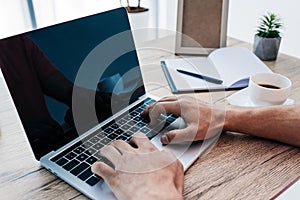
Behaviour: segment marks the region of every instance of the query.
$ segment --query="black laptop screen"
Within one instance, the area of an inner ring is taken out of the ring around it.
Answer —
[[[60,147],[101,122],[145,94],[143,83],[138,60],[126,11],[124,8],[114,10],[51,26],[8,38],[0,40],[0,60],[1,68],[32,148],[37,159],[54,149]]]

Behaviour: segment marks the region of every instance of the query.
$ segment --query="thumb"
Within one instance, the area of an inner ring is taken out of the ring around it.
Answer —
[[[93,163],[92,168],[91,166],[91,171],[95,174],[99,175],[101,177],[108,183],[110,183],[113,179],[115,177],[115,173],[116,173],[114,169],[113,169],[109,166],[106,164],[102,162],[98,162],[100,161]]]
[[[196,137],[197,131],[198,130],[192,127],[193,126],[189,126],[183,129],[176,129],[168,132],[162,135],[161,140],[162,143],[165,144],[174,143],[178,143],[188,141],[194,141]]]

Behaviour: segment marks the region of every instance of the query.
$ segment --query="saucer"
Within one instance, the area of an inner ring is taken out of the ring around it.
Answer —
[[[258,107],[261,105],[257,105],[252,102],[249,97],[248,90],[248,88],[245,88],[233,94],[226,98],[229,104],[238,106],[251,107]],[[290,105],[294,104],[294,100],[289,98],[281,105]]]

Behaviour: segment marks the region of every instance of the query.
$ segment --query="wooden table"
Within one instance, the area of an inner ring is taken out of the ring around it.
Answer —
[[[184,195],[185,199],[269,199],[300,175],[300,153],[299,148],[271,141],[235,133],[226,133],[222,134],[214,148],[195,162],[186,173]],[[60,179],[56,177],[42,167],[34,158],[14,106],[3,79],[0,76],[0,199],[85,199],[87,198]],[[150,43],[153,48],[145,48],[149,43],[138,44],[139,54],[147,92],[160,96],[171,95],[169,87],[160,66],[159,61],[163,59],[174,57],[171,51],[173,42],[165,39]],[[291,79],[293,83],[292,92],[290,96],[297,103],[300,99],[300,60],[289,56],[280,54],[276,62],[265,62],[274,71],[285,75]],[[225,97],[236,91],[229,92],[199,93],[194,95],[204,100],[211,100],[220,102],[225,101]],[[244,46],[250,48],[249,44],[229,38],[228,46]]]

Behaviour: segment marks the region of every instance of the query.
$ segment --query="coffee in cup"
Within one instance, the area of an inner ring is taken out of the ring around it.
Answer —
[[[251,76],[249,80],[249,88],[248,86],[250,100],[256,105],[259,106],[280,105],[284,103],[287,99],[290,92],[292,83],[291,82],[288,78],[282,75],[275,73],[259,73]]]

